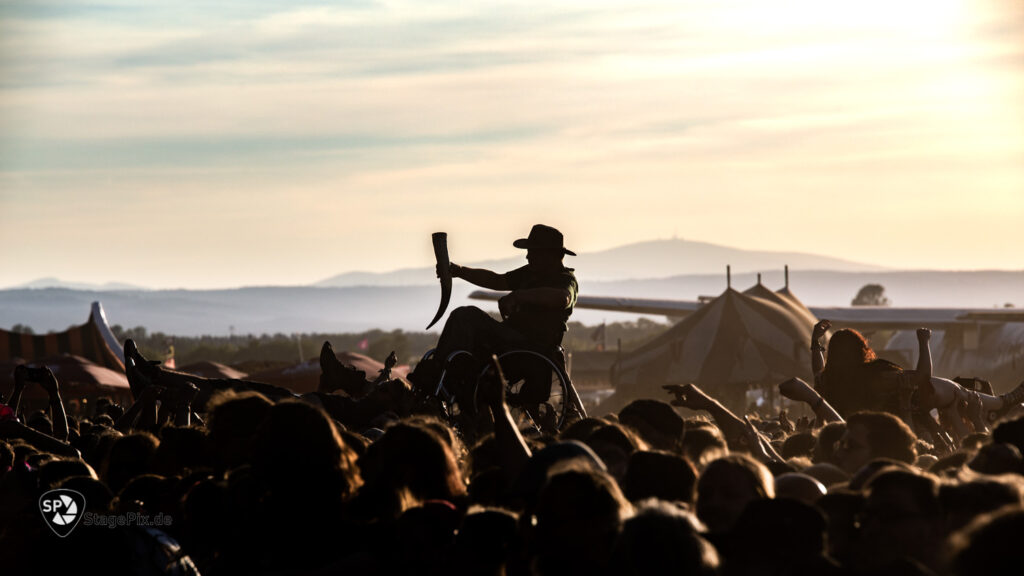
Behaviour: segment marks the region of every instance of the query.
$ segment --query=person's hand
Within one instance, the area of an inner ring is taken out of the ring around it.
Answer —
[[[28,382],[29,380],[29,370],[27,366],[23,364],[19,364],[14,371],[14,384],[15,390],[23,390]]]
[[[450,263],[448,265],[448,274],[453,278],[459,277],[462,267],[457,265],[458,264]],[[440,263],[435,268],[437,278],[441,278],[444,271]]]
[[[508,318],[516,312],[518,308],[518,295],[514,292],[510,292],[498,300],[499,310],[502,318]]]
[[[916,332],[918,341],[922,343],[930,341],[932,331],[927,328],[918,328]]]
[[[47,392],[51,399],[57,397],[59,394],[59,383],[50,369],[46,367],[42,367],[36,376],[36,380],[45,391]]]
[[[682,385],[676,384],[662,386],[666,391],[675,396],[671,403],[672,405],[685,407],[694,410],[706,410],[712,403],[712,399],[705,394],[698,386],[692,384]]]
[[[781,427],[785,432],[790,433],[794,432],[795,428],[794,424],[788,419],[788,411],[784,409],[779,411],[778,421]]]
[[[822,320],[815,324],[812,333],[812,343],[817,343],[825,334],[831,327],[831,321],[827,320]]]
[[[792,378],[779,384],[779,392],[785,397],[794,401],[812,404],[817,401],[819,397],[818,393],[805,382],[798,378]]]

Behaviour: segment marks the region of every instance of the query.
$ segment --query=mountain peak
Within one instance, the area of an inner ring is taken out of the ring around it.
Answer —
[[[699,241],[672,238],[647,240],[566,258],[582,281],[612,281],[634,279],[657,279],[683,275],[724,274],[726,265],[731,266],[734,273],[780,270],[786,265],[795,270],[821,270],[845,272],[864,272],[886,270],[880,266],[809,253],[746,250]],[[327,287],[341,287],[366,285],[393,286],[434,284],[436,280],[433,267],[400,269],[390,273],[348,272],[317,282],[314,286]],[[467,265],[501,271],[513,269],[523,264],[522,258],[467,263]]]

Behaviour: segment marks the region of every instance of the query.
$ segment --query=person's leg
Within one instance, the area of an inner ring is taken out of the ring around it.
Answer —
[[[136,398],[143,387],[154,384],[170,388],[184,388],[188,382],[199,388],[199,393],[193,402],[193,410],[202,411],[207,400],[217,391],[228,390],[244,391],[251,390],[263,394],[272,400],[277,400],[297,397],[294,393],[285,388],[264,383],[233,379],[211,379],[165,369],[158,364],[146,360],[141,354],[131,339],[125,342],[124,352],[125,356],[126,374],[133,394]]]
[[[452,368],[456,371],[472,368],[460,365],[461,357],[454,359],[459,365],[448,367],[448,357],[458,351],[468,351],[477,363],[486,361],[490,354],[506,350],[510,347],[525,346],[529,341],[524,335],[495,319],[479,308],[471,306],[455,308],[450,314],[445,324],[432,357],[420,362],[409,376],[409,380],[421,390],[432,392],[446,368]],[[473,379],[474,374],[460,374],[460,378]],[[449,382],[449,375],[445,374],[445,381]]]

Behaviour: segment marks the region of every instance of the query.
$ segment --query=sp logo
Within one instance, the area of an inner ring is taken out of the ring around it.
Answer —
[[[84,496],[77,491],[66,489],[55,489],[47,492],[42,495],[39,502],[40,510],[46,523],[57,536],[63,538],[70,534],[84,515],[86,502]]]

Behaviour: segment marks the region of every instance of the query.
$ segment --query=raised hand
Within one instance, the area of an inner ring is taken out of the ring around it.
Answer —
[[[454,263],[448,263],[448,271],[449,275],[453,278],[459,277],[462,267]],[[441,266],[441,264],[435,266],[436,277],[441,278],[444,271]]]
[[[918,342],[926,342],[930,341],[932,331],[927,328],[918,328],[916,331]]]
[[[43,389],[48,393],[51,399],[59,395],[60,389],[58,381],[50,369],[46,367],[38,368],[34,376],[34,381],[38,382]]]
[[[812,333],[812,343],[817,343],[826,333],[831,327],[831,323],[828,319],[824,319],[815,324]]]
[[[712,399],[705,394],[699,387],[691,383],[692,384],[682,385],[676,384],[663,386],[663,388],[675,397],[670,404],[688,408],[692,410],[707,410],[712,403]]]
[[[782,429],[788,433],[792,433],[795,429],[795,425],[789,420],[787,410],[781,409],[778,416],[778,421]]]

